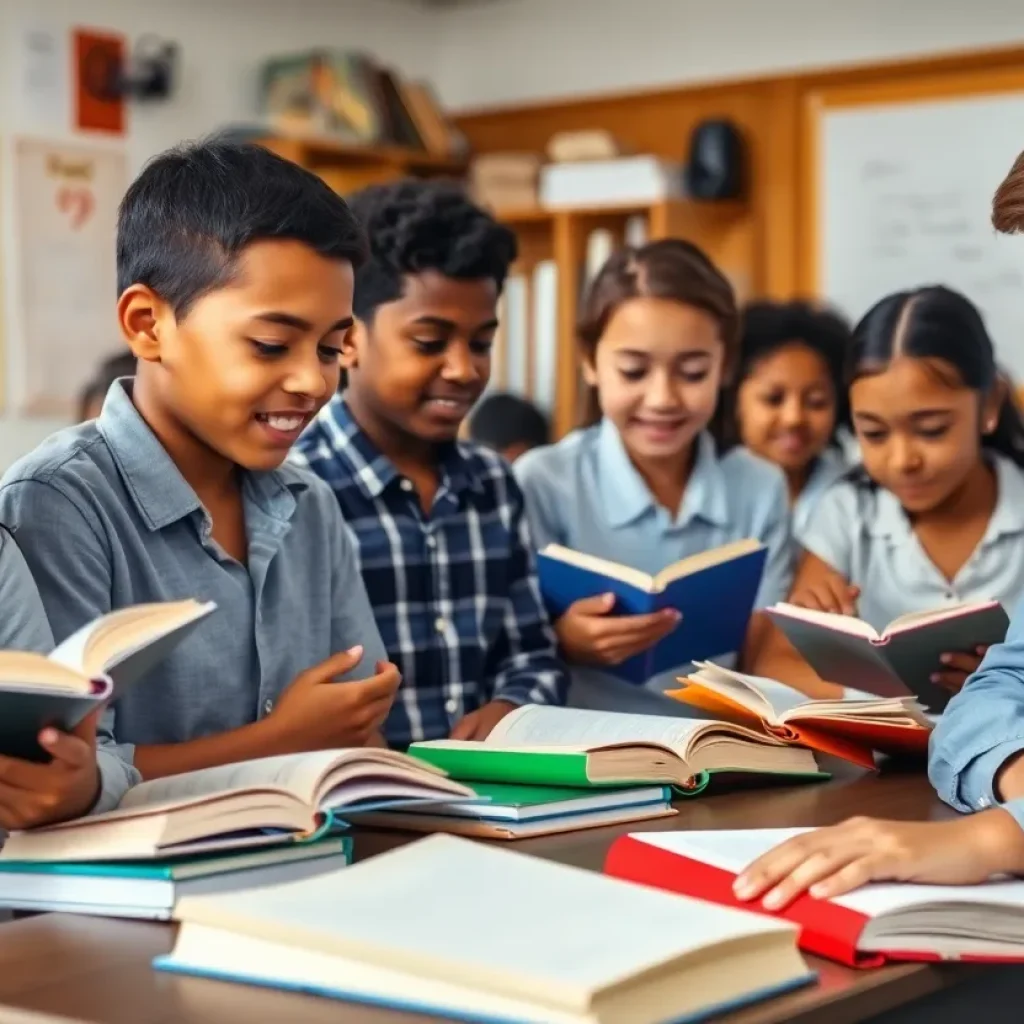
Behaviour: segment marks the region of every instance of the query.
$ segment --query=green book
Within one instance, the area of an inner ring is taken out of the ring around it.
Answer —
[[[658,784],[674,786],[684,793],[699,794],[716,775],[724,781],[741,775],[746,782],[757,776],[786,781],[829,778],[819,768],[812,751],[743,726],[718,721],[595,711],[527,704],[504,717],[484,742],[444,740],[413,743],[407,752],[461,781],[584,788],[617,787]]]
[[[153,861],[55,862],[0,859],[0,874],[38,874],[179,881],[238,871],[267,867],[333,856],[347,863],[351,862],[352,838],[334,836],[310,842],[215,855],[196,855]]]

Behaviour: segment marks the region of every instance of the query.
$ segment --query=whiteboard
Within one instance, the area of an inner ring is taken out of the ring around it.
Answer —
[[[992,196],[1024,146],[1024,93],[982,96],[977,98],[835,108],[822,112],[818,132],[818,292],[856,322],[877,300],[889,293],[928,284],[944,284],[964,293],[981,309],[1001,363],[1018,382],[1024,382],[1024,237],[998,236],[990,222]]]

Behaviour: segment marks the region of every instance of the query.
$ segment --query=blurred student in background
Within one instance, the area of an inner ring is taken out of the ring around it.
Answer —
[[[513,467],[525,493],[536,546],[556,543],[652,574],[687,556],[746,538],[759,539],[767,548],[766,567],[756,603],[759,608],[784,598],[792,580],[787,486],[779,469],[739,446],[721,456],[707,428],[715,414],[722,386],[736,362],[739,322],[733,291],[723,274],[699,248],[680,240],[662,240],[613,253],[588,289],[578,330],[584,380],[589,388],[585,425],[555,444],[526,453]],[[598,595],[575,602],[555,623],[562,649],[574,672],[570,702],[584,707],[691,715],[695,712],[662,694],[687,666],[659,675],[643,688],[619,682],[608,670],[652,646],[680,624],[679,613],[670,609],[647,615],[617,615],[613,594]]]
[[[963,296],[942,286],[892,294],[878,302],[854,329],[850,352],[850,406],[864,464],[822,496],[810,523],[796,536],[804,551],[790,601],[808,608],[859,616],[879,631],[898,616],[960,602],[995,599],[1012,608],[1024,594],[1024,423],[1009,384],[997,371],[993,346],[978,310]],[[754,670],[800,688],[818,679],[778,632],[772,629]],[[947,652],[934,668],[933,682],[956,691],[977,667],[984,652],[980,649]]]
[[[550,428],[547,416],[531,401],[509,393],[492,393],[484,398],[476,407],[468,422],[468,438],[498,452],[511,463],[528,451],[550,443]]]
[[[755,454],[779,466],[786,478],[794,530],[797,534],[809,525],[811,514],[822,494],[848,469],[842,448],[841,431],[848,427],[848,400],[842,377],[850,330],[841,317],[803,302],[749,304],[743,314],[737,370],[721,409],[725,442],[742,444]]]
[[[106,395],[114,381],[124,377],[133,377],[136,369],[136,358],[129,350],[108,357],[98,367],[93,377],[82,390],[79,400],[78,421],[85,422],[99,416]]]

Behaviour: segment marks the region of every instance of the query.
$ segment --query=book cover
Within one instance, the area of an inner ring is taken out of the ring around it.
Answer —
[[[614,593],[616,600],[613,614],[626,615],[646,614],[671,607],[681,613],[682,619],[677,628],[650,649],[607,671],[633,685],[642,685],[655,676],[699,661],[712,660],[734,653],[742,647],[764,569],[768,550],[759,548],[725,562],[712,565],[669,582],[662,591],[643,588],[594,570],[573,565],[540,552],[537,559],[538,574],[543,595],[553,618],[558,618],[575,601],[607,592]]]

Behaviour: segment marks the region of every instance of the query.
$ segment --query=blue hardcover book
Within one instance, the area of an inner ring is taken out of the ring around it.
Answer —
[[[627,615],[645,614],[668,608],[679,610],[683,619],[675,630],[650,649],[609,670],[631,684],[642,685],[656,675],[696,661],[713,660],[741,649],[766,562],[767,549],[757,540],[744,540],[713,549],[675,563],[653,576],[605,559],[585,554],[557,545],[548,545],[538,554],[537,565],[541,589],[552,618],[558,618],[574,601],[610,592],[617,598],[612,614]]]

